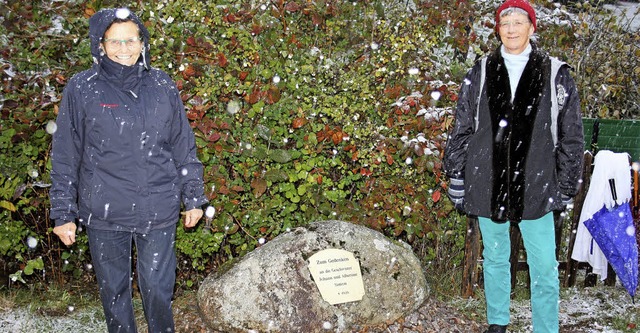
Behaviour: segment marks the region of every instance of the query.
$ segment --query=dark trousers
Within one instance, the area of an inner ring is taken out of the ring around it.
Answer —
[[[135,242],[137,254],[137,262],[138,284],[141,295],[145,317],[148,324],[148,332],[175,332],[171,303],[176,273],[175,237],[176,225],[169,227],[151,231],[145,234],[121,231],[109,231],[87,228],[91,256],[99,287],[100,294],[109,332],[137,332],[132,301],[132,246]]]

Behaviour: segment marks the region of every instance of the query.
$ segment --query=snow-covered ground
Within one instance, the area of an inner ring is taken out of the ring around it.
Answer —
[[[624,26],[628,25],[628,30],[631,32],[638,32],[640,29],[640,3],[627,2],[623,1],[619,1],[616,5],[605,5],[605,8],[611,10],[615,13],[620,17],[620,24]]]
[[[561,290],[562,295],[560,305],[560,325],[564,332],[576,332],[605,333],[624,332],[612,328],[614,319],[632,325],[638,324],[640,307],[634,303],[624,288],[619,285],[612,287],[606,287],[601,285],[587,288],[579,287],[565,288]],[[514,324],[521,324],[522,329],[518,332],[532,332],[530,305],[526,300],[515,304],[512,310],[514,314],[512,319]]]
[[[70,307],[68,313],[61,315],[52,316],[43,314],[29,308],[15,308],[0,311],[0,332],[23,333],[47,333],[76,332],[91,333],[106,332],[107,328],[102,313],[102,308],[96,303],[96,307],[91,309],[77,310]]]
[[[610,333],[637,332],[636,325],[640,328],[640,305],[633,303],[631,298],[619,283],[613,287],[608,287],[599,282],[597,286],[586,288],[579,286],[568,288],[561,288],[560,313],[559,317],[561,333]],[[531,320],[531,309],[529,300],[512,301],[511,308],[511,323],[509,327],[509,332],[516,333],[529,333],[533,331]],[[483,307],[483,299],[458,299],[452,301],[452,306],[459,309],[475,309]],[[627,326],[631,330],[619,330],[620,325]],[[516,288],[526,288],[526,286],[519,286]]]
[[[613,287],[604,286],[599,281],[597,286],[587,288],[579,287],[561,288],[560,317],[560,331],[564,333],[612,333],[637,332],[636,324],[640,328],[640,305],[634,304],[624,288],[618,284]],[[89,333],[106,332],[101,306],[96,302],[95,306],[80,309],[70,306],[67,312],[48,315],[30,308],[20,308],[0,309],[0,332],[23,333],[30,333],[34,332],[43,333],[78,332]],[[512,321],[508,332],[517,333],[532,333],[530,304],[528,300],[513,301],[511,309]],[[483,300],[455,298],[448,301],[449,305],[463,312],[467,309],[477,312],[478,308],[483,308]],[[627,326],[629,330],[620,330],[620,325]],[[516,288],[525,288],[524,285]]]

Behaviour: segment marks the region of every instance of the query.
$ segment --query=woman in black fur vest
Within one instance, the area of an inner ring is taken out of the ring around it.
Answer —
[[[536,16],[533,7],[525,0],[507,0],[496,11],[496,31],[502,43],[495,51],[478,61],[467,74],[462,85],[455,114],[456,120],[445,150],[444,166],[450,181],[448,194],[458,209],[478,218],[483,242],[484,278],[487,307],[488,332],[505,332],[510,319],[509,314],[511,285],[509,224],[516,224],[520,229],[527,254],[531,280],[531,301],[534,332],[558,332],[559,288],[553,211],[563,210],[577,193],[581,177],[584,146],[579,96],[568,65],[546,54],[530,41],[536,29]]]

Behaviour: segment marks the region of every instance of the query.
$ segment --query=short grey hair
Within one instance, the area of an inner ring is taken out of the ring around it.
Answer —
[[[515,14],[522,14],[526,16],[529,20],[531,23],[531,20],[527,11],[521,8],[517,7],[509,7],[500,12],[500,18],[501,18],[508,15]]]

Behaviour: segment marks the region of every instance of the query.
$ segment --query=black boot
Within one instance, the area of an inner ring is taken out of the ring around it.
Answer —
[[[506,331],[507,325],[503,325],[491,324],[488,328],[484,333],[506,333]]]

